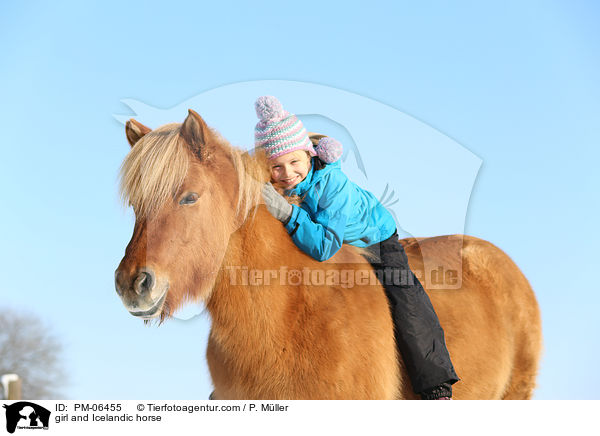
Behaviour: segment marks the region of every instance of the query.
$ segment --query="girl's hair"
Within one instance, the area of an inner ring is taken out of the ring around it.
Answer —
[[[314,162],[314,170],[317,171],[323,169],[328,164],[324,162],[318,157],[315,157]]]
[[[305,151],[310,161],[311,160],[314,158],[313,166],[314,164],[314,170],[317,171],[323,169],[328,164],[324,162],[317,156],[311,156],[309,152],[307,151]]]

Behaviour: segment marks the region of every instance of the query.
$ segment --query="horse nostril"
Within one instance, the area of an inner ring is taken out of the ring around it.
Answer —
[[[153,274],[148,271],[144,271],[139,274],[135,280],[133,286],[134,291],[140,296],[146,293],[152,289],[154,282]]]

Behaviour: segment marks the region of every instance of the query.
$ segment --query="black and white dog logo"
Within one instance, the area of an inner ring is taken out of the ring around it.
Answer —
[[[21,401],[8,405],[2,405],[6,410],[6,428],[9,433],[14,433],[16,428],[23,429],[48,429],[50,416],[51,412],[43,407],[31,402]]]

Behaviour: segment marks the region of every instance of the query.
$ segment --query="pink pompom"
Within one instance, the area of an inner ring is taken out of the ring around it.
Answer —
[[[257,99],[255,103],[255,107],[256,113],[261,122],[265,123],[278,121],[282,119],[287,115],[278,99],[273,96],[262,96]]]
[[[343,148],[341,143],[335,139],[330,137],[322,137],[315,148],[317,155],[323,162],[327,163],[331,163],[335,162],[340,159],[343,153]]]

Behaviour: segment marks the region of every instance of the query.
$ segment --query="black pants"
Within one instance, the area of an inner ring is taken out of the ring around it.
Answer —
[[[395,331],[396,342],[404,362],[415,393],[422,395],[441,385],[448,387],[442,396],[451,395],[451,385],[459,380],[453,366],[446,346],[443,330],[429,298],[418,279],[410,269],[405,251],[399,241],[397,231],[390,238],[367,248],[377,253],[378,248],[381,262],[370,261],[383,285],[390,305]]]

